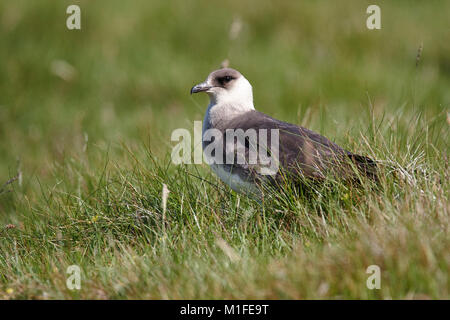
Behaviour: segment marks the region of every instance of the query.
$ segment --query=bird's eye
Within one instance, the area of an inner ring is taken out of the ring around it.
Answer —
[[[232,80],[233,78],[230,76],[226,76],[222,77],[221,81],[222,83],[226,83]]]

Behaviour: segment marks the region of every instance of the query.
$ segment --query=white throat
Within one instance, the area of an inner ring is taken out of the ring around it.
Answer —
[[[222,88],[208,92],[210,98],[210,102],[206,111],[203,126],[203,132],[207,129],[216,127],[219,122],[230,120],[241,114],[255,109],[253,103],[252,87],[245,77],[241,76],[236,82],[232,88],[228,90],[222,89]]]

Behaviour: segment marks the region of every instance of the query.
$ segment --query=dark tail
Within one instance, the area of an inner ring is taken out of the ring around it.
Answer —
[[[378,169],[377,165],[375,161],[368,157],[349,153],[348,155],[353,163],[356,165],[360,173],[365,176],[373,180],[378,183],[379,182],[378,175]]]

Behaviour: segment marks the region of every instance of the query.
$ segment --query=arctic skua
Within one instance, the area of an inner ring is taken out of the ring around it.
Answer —
[[[275,119],[256,110],[253,103],[253,96],[252,87],[248,80],[238,71],[230,68],[224,68],[211,72],[205,81],[192,87],[191,93],[207,92],[210,99],[203,122],[202,143],[203,149],[213,171],[228,185],[237,192],[249,193],[258,191],[261,182],[269,182],[275,185],[282,186],[286,180],[295,184],[299,183],[305,179],[320,183],[330,176],[348,181],[354,181],[364,177],[377,180],[376,163],[368,157],[357,155],[345,150],[325,137],[306,128]],[[264,144],[269,158],[276,145],[276,157],[277,165],[274,171],[263,170],[267,164],[256,163],[249,161],[251,150],[257,150],[263,144],[262,137],[266,137]],[[252,130],[256,132],[256,141],[249,141],[250,134],[244,134],[244,140],[240,139],[242,148],[238,148],[234,136],[229,140],[230,135],[239,132],[247,133]],[[214,142],[214,147],[218,146],[223,153],[217,157],[217,148],[211,153],[211,146]],[[246,158],[244,162],[235,161],[240,157]],[[230,148],[228,141],[232,141],[234,148]],[[258,134],[267,132],[267,136]],[[271,139],[277,134],[277,139]]]

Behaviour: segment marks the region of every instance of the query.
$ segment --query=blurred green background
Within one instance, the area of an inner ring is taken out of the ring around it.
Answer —
[[[382,30],[367,30],[366,23],[368,1],[291,1],[287,2],[255,1],[132,1],[1,1],[0,6],[0,178],[5,181],[16,173],[19,165],[25,178],[37,173],[44,180],[49,165],[63,159],[69,154],[81,153],[87,139],[89,146],[123,142],[127,144],[151,140],[154,153],[170,151],[170,131],[180,127],[192,128],[192,120],[202,120],[208,100],[206,96],[189,96],[191,85],[200,82],[225,59],[247,77],[254,87],[255,105],[259,110],[284,120],[306,125],[338,141],[345,133],[367,119],[370,98],[376,116],[395,116],[396,112],[419,111],[432,115],[445,115],[450,99],[450,28],[449,23],[450,1],[377,1],[381,8]],[[71,3],[81,6],[81,30],[67,30],[66,25],[66,9]],[[422,43],[424,48],[417,68],[415,58]]]

